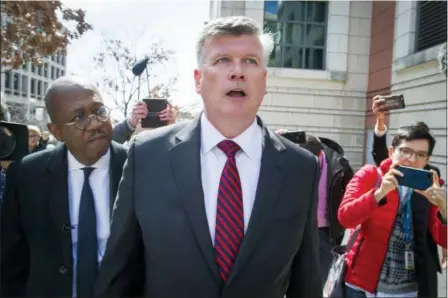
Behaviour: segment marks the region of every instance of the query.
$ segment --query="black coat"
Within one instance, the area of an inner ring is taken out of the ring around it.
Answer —
[[[58,147],[28,155],[20,161],[16,161],[9,170],[4,200],[2,208],[1,227],[2,242],[1,253],[1,297],[17,296],[40,297],[72,297],[72,277],[73,265],[68,193],[68,176],[67,149],[63,144]],[[113,142],[111,146],[110,171],[110,204],[111,212],[122,173],[123,166],[127,157],[126,148]]]

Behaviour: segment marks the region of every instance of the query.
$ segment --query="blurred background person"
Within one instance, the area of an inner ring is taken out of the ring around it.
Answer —
[[[333,260],[332,248],[341,244],[344,237],[345,230],[338,221],[337,212],[347,185],[353,176],[353,171],[348,161],[344,156],[344,152],[341,146],[332,140],[324,138],[320,138],[306,133],[306,142],[298,145],[314,154],[318,158],[320,169],[320,176],[318,190],[318,216],[320,260],[320,266],[324,285]],[[280,129],[275,132],[281,135],[288,131],[285,129]]]
[[[42,135],[41,131],[39,127],[35,125],[28,125],[28,136],[29,152],[32,153],[38,152],[43,150],[46,149],[45,145],[40,142]]]

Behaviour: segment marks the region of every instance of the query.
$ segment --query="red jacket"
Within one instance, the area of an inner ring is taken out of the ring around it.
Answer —
[[[345,194],[338,211],[338,218],[342,226],[347,229],[353,229],[361,224],[361,230],[352,248],[347,254],[347,269],[345,277],[345,281],[361,288],[373,294],[376,290],[385,256],[388,248],[388,244],[396,216],[399,204],[399,195],[397,190],[391,191],[379,205],[374,198],[375,187],[377,183],[378,173],[376,168],[372,165],[366,165],[358,171],[347,186]],[[438,217],[438,208],[429,203],[428,214],[427,228],[430,232],[435,242],[445,248],[447,247],[447,226],[442,223]],[[379,166],[383,173],[387,173],[392,162],[389,158]]]

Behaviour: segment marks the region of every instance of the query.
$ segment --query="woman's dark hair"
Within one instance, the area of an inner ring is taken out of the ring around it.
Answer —
[[[305,143],[300,145],[302,148],[306,149],[312,153],[316,156],[318,157],[322,149],[323,151],[323,146],[319,138],[312,135],[307,134],[306,137],[306,141]]]
[[[403,141],[422,140],[427,140],[429,144],[429,148],[428,153],[431,156],[433,152],[436,142],[435,138],[432,135],[428,126],[423,122],[417,122],[410,125],[400,127],[394,136],[392,140],[392,147],[397,148]]]

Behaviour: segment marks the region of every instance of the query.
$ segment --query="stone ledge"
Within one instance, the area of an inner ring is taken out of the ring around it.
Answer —
[[[439,50],[443,44],[440,44],[422,51],[417,52],[401,58],[396,59],[393,63],[393,71],[397,72],[414,66],[432,61],[437,59]]]
[[[279,68],[272,67],[268,67],[268,75],[278,77],[288,78],[307,79],[315,80],[338,81],[347,81],[347,72],[342,71],[320,70],[299,69]]]

